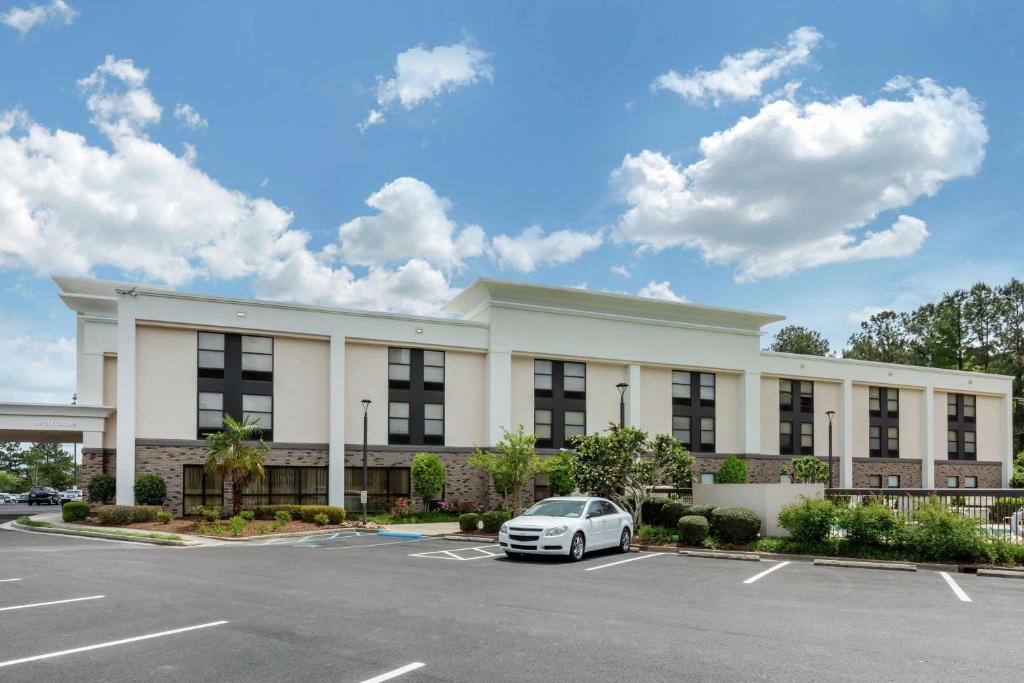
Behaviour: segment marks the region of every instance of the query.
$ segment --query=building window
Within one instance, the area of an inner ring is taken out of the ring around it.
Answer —
[[[694,452],[713,453],[716,447],[715,430],[716,374],[678,370],[672,370],[672,400],[673,434],[686,448]]]
[[[389,425],[388,444],[444,445],[444,433],[445,352],[432,350],[404,348],[389,348],[388,355],[389,409]]]
[[[813,382],[803,380],[779,379],[780,401],[780,455],[810,455],[814,453],[814,391]],[[799,436],[799,441],[794,437]]]
[[[536,359],[534,363],[535,429],[538,448],[561,448],[567,446],[571,437],[586,434],[585,414],[586,410],[586,365],[582,363]]]
[[[248,418],[255,420],[261,429],[261,437],[266,441],[273,441],[273,338],[225,333],[197,332],[198,357],[197,436],[202,439],[208,434],[223,429],[223,416],[229,416],[241,422]]]
[[[947,447],[948,459],[955,460],[977,460],[976,443],[976,396],[950,393],[947,397]]]
[[[265,466],[265,476],[261,479],[252,478],[243,489],[242,501],[243,507],[253,507],[259,505],[327,505],[328,468],[323,466]]]
[[[792,479],[790,474],[781,473],[779,479],[779,483],[784,484],[792,484]]]
[[[402,467],[368,467],[367,472],[367,509],[375,512],[388,510],[396,499],[411,497],[410,469]],[[360,493],[363,488],[362,467],[345,467],[345,510],[350,511],[361,510]]]
[[[702,484],[714,484],[716,477],[715,473],[701,473],[698,481]]]
[[[869,475],[869,487],[878,489],[882,488],[882,475]]]
[[[869,457],[899,458],[899,390],[895,388],[881,387],[869,387]]]
[[[964,481],[964,488],[978,488],[977,476],[965,476]]]
[[[223,479],[220,473],[206,471],[204,465],[183,465],[183,514],[189,514],[197,507],[223,507]]]
[[[900,488],[900,482],[901,480],[900,475],[889,475],[887,478],[887,488]]]
[[[959,488],[959,476],[947,476],[947,488]]]

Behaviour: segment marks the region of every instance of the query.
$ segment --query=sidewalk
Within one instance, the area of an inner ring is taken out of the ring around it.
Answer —
[[[51,523],[66,528],[85,531],[108,532],[117,529],[142,533],[149,533],[151,532],[137,529],[116,527],[87,525],[76,523],[72,524],[63,521],[61,512],[51,512],[32,514],[31,519]],[[174,532],[166,532],[154,531],[158,533],[179,536],[182,541],[195,545],[220,545],[224,543],[220,540],[204,537]],[[131,542],[129,539],[110,536],[111,540],[119,540]]]

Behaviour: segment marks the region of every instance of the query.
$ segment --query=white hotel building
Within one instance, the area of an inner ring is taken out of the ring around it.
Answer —
[[[491,497],[485,476],[465,464],[474,447],[492,447],[505,430],[521,425],[538,436],[541,455],[563,446],[571,434],[596,432],[619,420],[621,383],[625,383],[625,422],[653,433],[672,432],[698,457],[695,477],[710,480],[724,455],[736,454],[748,460],[752,482],[779,481],[783,466],[803,453],[826,457],[829,447],[828,411],[834,411],[832,446],[837,466],[836,486],[928,488],[1007,486],[1011,468],[1011,377],[770,352],[760,349],[762,329],[782,316],[572,289],[479,279],[446,305],[451,318],[424,317],[189,294],[162,287],[58,276],[62,299],[77,315],[77,405],[0,404],[0,440],[81,442],[84,480],[101,472],[117,476],[117,503],[132,504],[135,476],[154,472],[167,480],[170,509],[178,514],[196,504],[227,504],[231,492],[201,469],[205,458],[203,435],[220,424],[222,414],[259,418],[270,448],[267,478],[247,491],[245,502],[354,504],[361,486],[363,399],[369,399],[367,440],[370,454],[370,501],[380,506],[409,493],[409,466],[415,452],[438,452],[447,466],[446,497],[483,502]]]

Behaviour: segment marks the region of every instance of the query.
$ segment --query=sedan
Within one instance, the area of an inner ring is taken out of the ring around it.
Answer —
[[[27,501],[28,505],[60,505],[60,495],[53,488],[47,487],[33,487],[29,492]]]
[[[534,505],[521,515],[501,525],[498,536],[499,545],[509,558],[517,558],[524,554],[566,555],[573,561],[580,561],[587,551],[605,548],[615,548],[624,553],[629,551],[633,523],[632,516],[607,499],[592,497],[547,498]]]

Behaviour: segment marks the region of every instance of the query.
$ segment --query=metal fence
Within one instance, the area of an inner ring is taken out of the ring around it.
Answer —
[[[671,498],[676,499],[680,502],[686,504],[693,504],[692,492],[692,488],[676,488],[669,486],[664,486],[660,485],[654,487],[650,490],[651,496],[657,498]]]
[[[868,488],[848,489],[826,489],[826,497],[842,507],[858,505],[869,499],[880,501],[909,522],[913,520],[914,511],[922,504],[930,500],[936,501],[948,509],[962,516],[977,520],[985,531],[995,537],[1021,539],[1024,535],[1024,489],[872,489]]]

